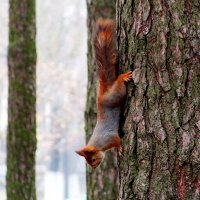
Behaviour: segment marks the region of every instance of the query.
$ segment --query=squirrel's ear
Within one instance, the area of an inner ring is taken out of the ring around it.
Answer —
[[[76,151],[75,151],[78,155],[86,157],[85,156],[85,154],[83,149],[80,150]]]
[[[75,152],[78,154],[78,155],[86,157],[94,154],[99,150],[90,147],[86,147],[82,149]]]

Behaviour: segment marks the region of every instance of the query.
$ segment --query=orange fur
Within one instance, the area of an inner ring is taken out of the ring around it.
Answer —
[[[98,112],[97,117],[97,123],[94,130],[93,134],[90,139],[87,145],[82,150],[76,151],[79,155],[84,156],[87,162],[91,167],[96,168],[100,164],[104,157],[104,153],[108,150],[112,148],[116,147],[119,155],[121,155],[122,151],[121,140],[118,134],[119,124],[120,111],[125,99],[126,93],[126,89],[125,82],[130,81],[132,77],[132,72],[125,73],[117,76],[118,67],[118,63],[117,54],[115,47],[115,25],[113,21],[109,20],[101,20],[103,19],[97,21],[96,26],[96,31],[94,41],[95,56],[98,67],[99,83],[98,87],[97,102],[97,108]]]
[[[96,31],[94,39],[94,42],[95,56],[98,67],[99,81],[99,92],[100,94],[104,93],[109,85],[110,85],[116,80],[117,76],[117,71],[118,63],[115,40],[115,23],[111,20],[107,20],[99,19],[96,24]]]
[[[86,147],[78,151],[76,151],[76,153],[82,156],[86,157],[90,154],[95,153],[99,150],[96,149],[91,147]]]
[[[98,89],[97,100],[98,114],[98,118],[100,121],[103,117],[102,104],[101,106],[103,95],[107,90],[112,83],[116,80],[117,76],[118,61],[117,60],[117,53],[115,47],[115,23],[111,20],[107,20],[99,19],[96,23],[96,34],[95,32],[94,42],[95,56],[98,67],[99,82]]]

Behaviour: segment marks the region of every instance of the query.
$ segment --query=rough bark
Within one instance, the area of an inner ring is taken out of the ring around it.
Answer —
[[[35,76],[36,70],[36,56],[35,35],[36,31],[35,22],[35,1],[33,0],[25,1],[27,0],[10,0],[9,19],[9,29],[10,27],[9,38],[8,63],[9,67],[9,100],[8,119],[7,152],[7,175],[6,179],[7,183],[7,200],[36,200],[35,179],[35,162],[36,140],[36,120],[35,116],[36,90]]]
[[[135,199],[200,199],[200,61],[199,48],[200,44],[198,28],[200,18],[199,13],[200,3],[196,0],[191,1],[187,0],[172,0],[166,1],[156,0],[125,0],[117,0],[117,18],[118,28],[117,28],[120,59],[121,70],[126,71],[133,66],[135,70],[133,76],[135,84],[128,84],[128,94],[123,127],[124,134],[123,143],[123,155],[120,159],[119,164],[120,182],[118,199],[122,200]]]
[[[87,98],[87,102],[85,114],[85,118],[86,142],[87,142],[92,134],[94,127],[96,123],[96,116],[97,112],[96,105],[96,85],[97,81],[96,70],[96,64],[94,59],[93,46],[93,34],[95,23],[98,18],[106,18],[115,19],[115,0],[108,1],[96,0],[87,0],[88,18],[88,75]],[[100,200],[104,199],[109,200],[117,200],[117,166],[116,157],[115,152],[111,152],[107,154],[105,159],[99,168],[94,170],[87,166],[87,198],[90,200]]]

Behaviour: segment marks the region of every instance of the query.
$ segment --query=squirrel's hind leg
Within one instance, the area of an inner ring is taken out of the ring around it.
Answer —
[[[121,138],[120,139],[119,134],[115,136],[114,140],[114,144],[113,147],[114,145],[117,149],[117,153],[119,157],[120,156],[122,155],[122,151]]]
[[[117,148],[117,152],[120,157],[122,154],[122,147],[121,142],[120,144]]]

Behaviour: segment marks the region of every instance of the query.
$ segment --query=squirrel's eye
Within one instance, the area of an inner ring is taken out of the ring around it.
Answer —
[[[96,159],[94,158],[93,157],[92,162],[95,162]]]

